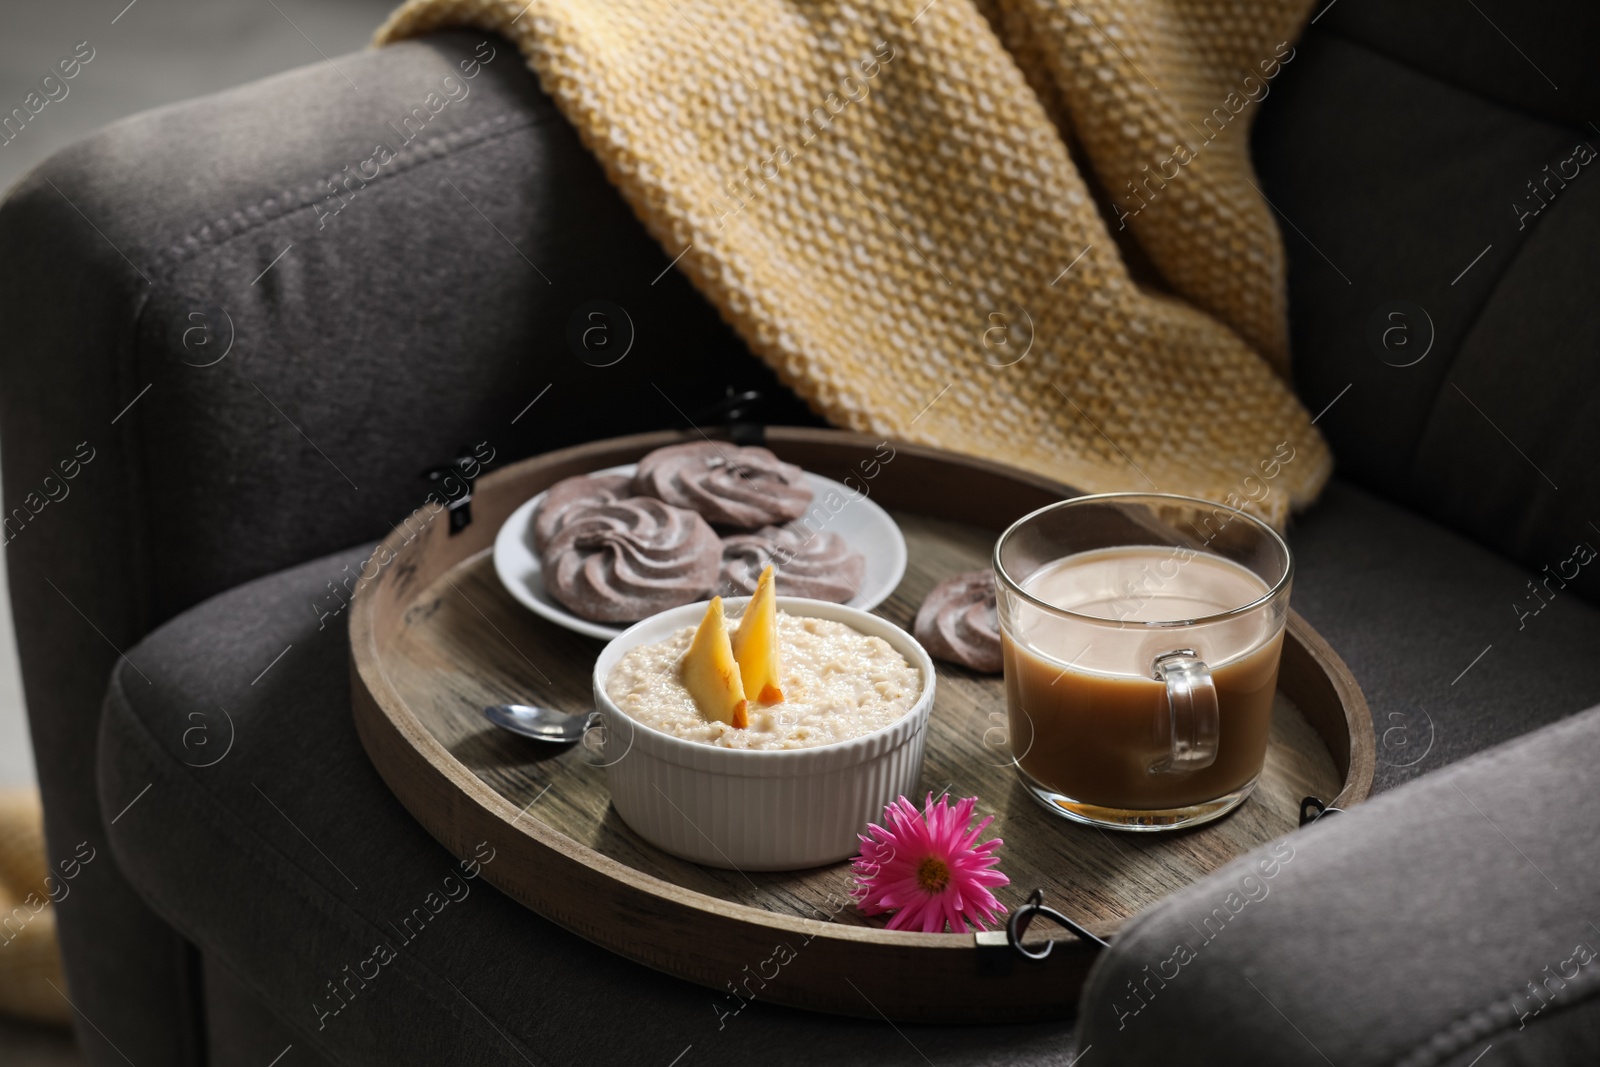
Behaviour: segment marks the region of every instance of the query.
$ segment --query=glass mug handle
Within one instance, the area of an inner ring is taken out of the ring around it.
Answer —
[[[1158,742],[1164,737],[1168,744],[1169,755],[1151,769],[1157,772],[1175,773],[1199,770],[1210,766],[1217,756],[1220,727],[1217,693],[1209,670],[1193,649],[1178,649],[1156,656],[1153,665],[1153,678],[1165,684],[1167,692],[1167,715],[1157,715],[1156,734]]]

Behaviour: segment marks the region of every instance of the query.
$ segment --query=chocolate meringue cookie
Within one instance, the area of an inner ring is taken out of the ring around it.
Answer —
[[[551,485],[534,517],[533,526],[533,546],[536,552],[543,552],[550,541],[577,509],[586,506],[612,503],[634,495],[631,490],[632,476],[624,474],[576,475]]]
[[[670,504],[695,510],[713,524],[748,529],[788,522],[804,515],[814,495],[800,468],[781,461],[767,449],[704,441],[664,447],[648,454],[639,462],[633,485],[635,494],[656,497]]]
[[[747,595],[753,592],[762,571],[769,563],[775,567],[775,585],[777,594],[845,603],[854,597],[865,574],[865,556],[851,548],[839,534],[790,526],[767,526],[753,533],[728,536],[722,540],[722,572],[723,592],[728,595]]]
[[[940,583],[927,596],[917,614],[914,624],[914,635],[935,658],[953,662],[979,672],[994,673],[1002,671],[1002,656],[993,573],[987,569],[960,574]]]
[[[581,507],[570,514],[540,555],[546,592],[582,618],[603,622],[631,622],[673,607],[712,597],[720,574],[721,544],[717,535],[699,514],[652,498],[634,497],[614,502]]]

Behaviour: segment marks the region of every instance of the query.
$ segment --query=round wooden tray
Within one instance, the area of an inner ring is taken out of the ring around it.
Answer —
[[[449,850],[464,857],[485,840],[497,851],[482,876],[538,913],[617,953],[716,990],[716,1010],[731,1012],[753,998],[866,1017],[952,1022],[1036,1019],[1069,1014],[1093,957],[1091,946],[1041,922],[1038,936],[1059,938],[1047,962],[1030,963],[994,936],[892,932],[848,906],[848,863],[797,873],[744,873],[704,868],[663,854],[634,835],[610,808],[603,771],[588,764],[576,748],[548,750],[490,728],[480,711],[487,703],[536,702],[576,712],[591,709],[590,670],[601,643],[542,621],[513,600],[496,579],[489,552],[499,526],[516,506],[561,478],[634,460],[682,435],[652,434],[593,443],[527,460],[479,479],[471,501],[472,523],[457,533],[420,513],[385,542],[395,557],[355,599],[351,619],[353,713],[366,752],[403,805]],[[1014,910],[1034,890],[1101,937],[1111,937],[1124,919],[1260,843],[1297,828],[1300,798],[1310,794],[1346,807],[1366,799],[1373,774],[1374,736],[1365,700],[1340,659],[1297,614],[1290,617],[1266,769],[1254,795],[1228,818],[1194,831],[1162,835],[1114,834],[1065,823],[1031,801],[984,736],[1004,718],[1001,680],[941,665],[920,793],[980,796],[980,812],[996,816],[991,832],[1004,838],[1002,902]],[[903,582],[878,612],[906,628],[933,584],[955,572],[987,566],[996,532],[1021,515],[1074,492],[1041,477],[973,458],[829,430],[770,429],[765,443],[782,458],[871,494],[902,525],[911,557]]]

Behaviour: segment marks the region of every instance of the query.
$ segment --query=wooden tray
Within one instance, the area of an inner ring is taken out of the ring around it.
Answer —
[[[482,876],[528,907],[611,951],[719,991],[711,1001],[730,1013],[752,998],[859,1016],[951,1022],[1036,1019],[1069,1013],[1094,955],[1089,946],[1042,922],[1039,935],[1059,938],[1050,959],[1038,965],[975,935],[892,932],[848,907],[848,863],[801,873],[751,873],[706,869],[663,854],[631,833],[609,805],[603,771],[586,764],[576,749],[547,750],[489,727],[480,713],[485,704],[524,701],[584,712],[592,707],[589,673],[601,643],[546,623],[515,602],[496,580],[489,552],[497,529],[516,506],[563,477],[634,460],[681,435],[651,434],[600,442],[538,457],[483,477],[473,493],[471,525],[453,535],[443,517],[400,526],[386,543],[396,556],[355,599],[351,620],[353,713],[367,754],[401,802],[450,852],[466,857],[484,840],[497,851]],[[1256,793],[1231,816],[1198,830],[1164,835],[1115,834],[1070,824],[1041,810],[982,742],[1005,706],[1001,681],[941,665],[921,791],[977,797],[1002,838],[1003,903],[1014,910],[1034,888],[1100,936],[1111,937],[1123,920],[1257,844],[1296,828],[1300,798],[1310,794],[1346,807],[1366,799],[1373,775],[1374,735],[1365,700],[1341,660],[1298,615],[1290,615],[1267,765]],[[903,582],[878,613],[908,628],[929,588],[954,572],[987,566],[996,533],[1019,516],[1074,492],[1044,478],[980,460],[896,442],[889,460],[875,462],[876,439],[827,430],[771,429],[766,442],[781,458],[867,491],[902,524],[911,557]]]

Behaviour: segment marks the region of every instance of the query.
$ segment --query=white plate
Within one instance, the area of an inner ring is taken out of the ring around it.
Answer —
[[[865,556],[865,573],[857,594],[847,605],[869,611],[887,599],[903,577],[908,557],[904,539],[895,521],[872,500],[831,479],[805,471],[805,477],[815,493],[812,512],[832,492],[846,502],[821,528],[840,535],[848,545]],[[532,547],[531,528],[534,514],[546,496],[542,492],[517,508],[501,527],[494,544],[494,562],[497,575],[513,597],[539,615],[570,630],[601,639],[615,638],[626,628],[582,619],[549,596],[545,589],[540,562]],[[634,474],[636,467],[630,464],[591,473],[599,474]]]

